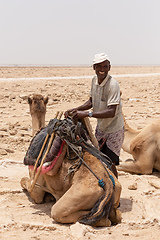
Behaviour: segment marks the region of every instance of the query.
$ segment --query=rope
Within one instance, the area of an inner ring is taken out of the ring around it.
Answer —
[[[67,180],[65,179],[69,176],[67,175],[70,175],[75,172],[79,169],[82,163],[82,161],[80,160],[75,163],[69,168],[67,173],[64,179],[65,182]]]
[[[114,187],[115,187],[115,181],[112,175],[109,174],[109,171],[108,173],[106,166],[105,168],[105,164],[102,160],[101,157],[98,159],[102,162],[101,163],[108,174],[108,176],[109,176],[112,182]],[[112,162],[110,158],[106,155],[102,153],[102,155],[100,152],[100,156],[102,156],[104,156],[108,158],[107,165],[107,166],[111,171]],[[85,148],[89,151],[87,152],[90,152],[92,154],[89,150],[90,147],[91,148],[93,147],[89,145],[89,148]],[[85,145],[88,145],[88,143],[87,143],[84,141],[83,141]],[[97,149],[94,148],[94,149],[96,152],[97,154]],[[100,182],[99,182],[99,184],[104,184]]]
[[[75,152],[83,163],[90,171],[97,179],[100,186],[101,187],[102,187],[104,191],[105,189],[105,184],[102,178],[101,180],[92,170],[88,165],[83,159],[80,155],[78,155],[78,154],[75,150],[73,146],[72,148],[72,145],[69,141],[65,139],[66,142],[73,151]]]
[[[105,191],[105,184],[103,180],[98,177],[86,163],[80,155],[76,147],[74,146],[80,146],[94,156],[100,160],[108,175],[112,181],[113,182],[113,186],[115,186],[114,178],[109,173],[105,167],[103,163],[103,160],[107,165],[107,167],[111,170],[112,161],[111,160],[108,156],[104,154],[90,144],[85,141],[80,135],[81,122],[78,122],[77,125],[73,125],[73,123],[71,119],[69,118],[66,119],[64,119],[63,122],[60,123],[57,130],[57,134],[63,139],[65,140],[65,141],[72,150],[72,151],[76,153],[76,154],[83,163],[91,172],[97,179],[100,187],[102,187]],[[78,139],[77,141],[77,134],[79,138]]]

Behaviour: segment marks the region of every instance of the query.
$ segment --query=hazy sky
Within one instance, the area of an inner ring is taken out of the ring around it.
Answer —
[[[111,60],[112,65],[139,65],[152,64],[160,65],[160,0],[0,0],[0,65],[5,64],[36,64],[69,65],[91,65],[93,57],[97,53],[104,52],[108,54]]]

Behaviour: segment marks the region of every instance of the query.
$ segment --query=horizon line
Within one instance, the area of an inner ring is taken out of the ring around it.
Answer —
[[[0,64],[0,67],[92,67],[92,63],[91,65],[89,64]],[[111,64],[112,67],[139,67],[143,66],[141,67],[154,66],[160,66],[160,64],[113,64],[113,65]]]

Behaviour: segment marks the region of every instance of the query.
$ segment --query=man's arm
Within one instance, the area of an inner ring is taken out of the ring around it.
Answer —
[[[117,105],[111,105],[109,106],[104,110],[96,112],[92,112],[92,117],[97,118],[113,118],[115,115]],[[74,111],[73,112],[73,119],[77,120],[80,119],[84,118],[89,116],[89,112],[87,111],[80,111],[79,109]],[[88,110],[87,108],[86,110]]]
[[[117,105],[111,105],[109,106],[104,110],[96,112],[94,112],[92,113],[92,117],[97,118],[113,118],[115,115]]]

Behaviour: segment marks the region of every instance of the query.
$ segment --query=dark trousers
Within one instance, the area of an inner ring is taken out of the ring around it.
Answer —
[[[119,156],[118,156],[112,151],[108,148],[106,144],[103,144],[102,149],[101,147],[101,152],[102,152],[110,158],[113,164],[112,165],[112,170],[115,176],[118,178],[118,173],[116,169],[116,166],[114,165],[119,165]]]
[[[119,165],[119,156],[116,155],[113,151],[108,148],[106,144],[103,144],[101,151],[109,157],[115,165]]]

